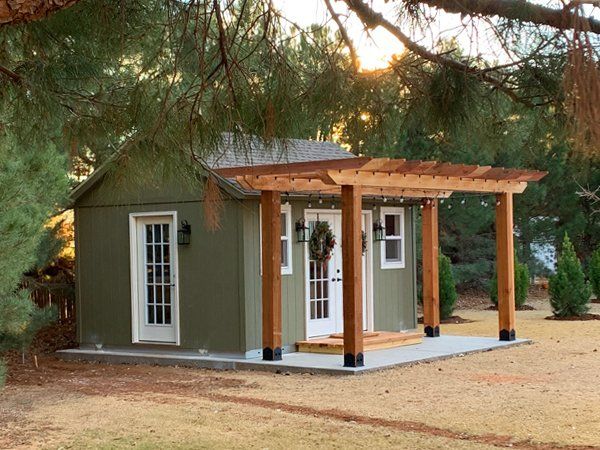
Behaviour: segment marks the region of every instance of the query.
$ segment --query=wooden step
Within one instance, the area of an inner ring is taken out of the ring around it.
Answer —
[[[417,344],[421,342],[424,334],[419,332],[390,332],[383,331],[379,332],[366,332],[364,336],[364,350],[367,351],[391,348],[409,345]],[[337,333],[326,337],[307,340],[297,342],[298,351],[303,352],[317,353],[336,354],[343,355],[343,333]]]

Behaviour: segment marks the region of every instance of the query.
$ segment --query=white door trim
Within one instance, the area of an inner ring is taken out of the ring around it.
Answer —
[[[130,254],[131,310],[132,343],[150,343],[158,345],[180,345],[179,283],[178,258],[177,229],[178,225],[177,216],[177,211],[154,211],[150,212],[129,213]],[[139,325],[139,291],[138,284],[139,280],[138,275],[138,234],[137,219],[141,217],[148,217],[148,216],[171,217],[173,222],[171,229],[171,240],[173,247],[173,252],[172,273],[174,285],[173,299],[174,313],[173,322],[175,330],[175,343],[167,342],[144,341],[140,340]]]
[[[374,305],[373,262],[374,256],[372,234],[372,210],[362,210],[362,215],[365,219],[365,225],[367,236],[367,252],[365,256],[367,261],[366,268],[366,277],[364,289],[366,289],[366,319],[367,331],[374,331]],[[304,325],[305,339],[309,339],[309,327],[310,313],[307,299],[308,299],[310,287],[308,274],[309,266],[308,243],[303,243],[304,261],[303,267],[304,285],[304,315],[305,321]],[[341,209],[321,209],[305,208],[303,216],[305,221],[308,223],[308,213],[329,214],[337,214],[341,215]],[[341,243],[341,235],[339,241]]]

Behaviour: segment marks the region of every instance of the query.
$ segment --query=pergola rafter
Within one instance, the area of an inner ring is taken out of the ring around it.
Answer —
[[[545,176],[546,172],[507,168],[428,161],[382,158],[357,157],[344,159],[228,168],[214,170],[219,176],[235,180],[243,189],[261,191],[262,217],[262,241],[263,257],[262,299],[263,317],[263,359],[281,359],[281,279],[279,273],[281,258],[279,247],[281,192],[293,193],[342,195],[342,234],[343,270],[344,362],[347,367],[364,365],[362,319],[362,237],[360,214],[363,197],[378,196],[417,198],[428,198],[423,204],[422,230],[424,331],[428,337],[439,337],[438,227],[437,199],[451,196],[454,192],[496,195],[496,208],[499,334],[501,340],[515,340],[514,257],[512,204],[513,194],[522,193],[530,182],[538,181]]]
[[[343,159],[229,168],[215,170],[218,174],[226,178],[235,178],[245,189],[304,193],[327,192],[340,193],[342,185],[354,185],[363,187],[363,195],[377,195],[386,190],[390,196],[420,197],[447,197],[453,192],[496,193],[510,192],[519,193],[524,191],[529,181],[539,181],[547,172],[486,166],[445,163],[428,161],[382,158],[358,157]]]

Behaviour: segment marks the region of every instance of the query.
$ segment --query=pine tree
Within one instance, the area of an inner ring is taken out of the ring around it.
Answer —
[[[0,355],[9,350],[26,351],[37,331],[53,317],[54,313],[51,309],[39,309],[30,300],[27,290],[18,289],[22,274],[36,264],[38,247],[45,233],[45,224],[59,203],[67,193],[67,182],[65,158],[51,143],[38,141],[33,137],[19,138],[6,131],[0,137],[0,237],[0,318]],[[0,368],[0,385],[6,368]]]
[[[515,251],[514,262],[514,274],[515,296],[515,306],[518,307],[523,306],[526,302],[530,283],[529,276],[529,271],[527,265],[519,261]],[[498,305],[498,296],[497,273],[495,273],[490,283],[490,290],[489,288],[490,299],[494,305]]]
[[[592,290],[597,299],[600,299],[600,248],[593,252],[589,265],[589,273],[588,275],[590,282]]]
[[[457,295],[453,273],[450,258],[440,252],[439,257],[439,285],[440,307],[440,317],[442,320],[451,317],[454,310],[454,306],[457,299]]]
[[[589,284],[586,281],[579,259],[578,259],[573,246],[567,234],[565,232],[561,253],[558,258],[556,272],[556,274],[550,277],[549,284],[550,303],[555,316],[560,317],[565,317],[578,316],[584,314],[588,311],[591,292]]]

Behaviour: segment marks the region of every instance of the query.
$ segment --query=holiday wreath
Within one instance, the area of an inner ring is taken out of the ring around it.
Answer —
[[[333,250],[336,244],[335,237],[328,223],[326,222],[317,221],[309,242],[310,258],[321,263],[327,262],[331,258]]]

